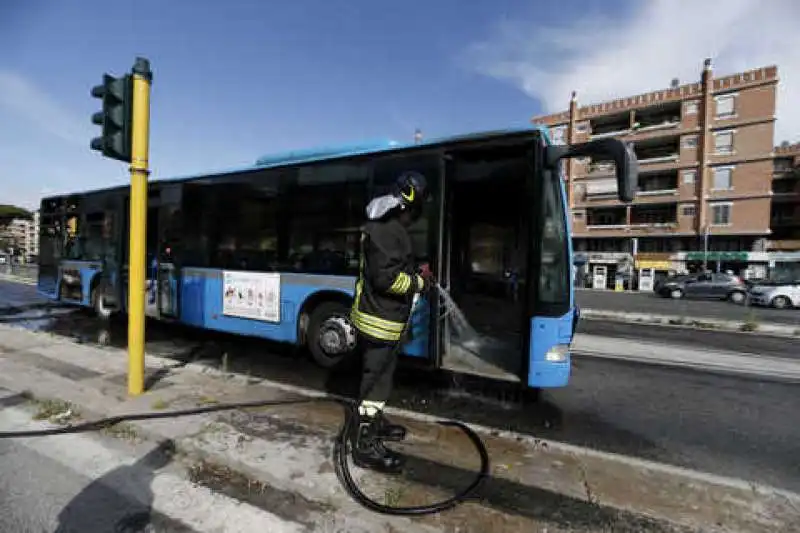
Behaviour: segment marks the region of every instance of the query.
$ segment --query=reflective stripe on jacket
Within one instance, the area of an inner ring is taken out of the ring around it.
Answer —
[[[424,279],[415,272],[415,268],[411,240],[407,230],[395,217],[385,220],[367,222],[362,232],[359,274],[356,284],[355,297],[350,317],[352,322],[361,333],[375,340],[384,341],[399,341],[409,317],[413,294],[424,289]]]

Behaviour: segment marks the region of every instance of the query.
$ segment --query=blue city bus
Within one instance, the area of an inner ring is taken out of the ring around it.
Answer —
[[[148,192],[146,314],[155,319],[229,333],[258,337],[303,346],[318,364],[331,368],[356,348],[356,333],[348,318],[359,261],[360,230],[369,198],[386,193],[398,174],[412,169],[427,176],[431,194],[421,219],[410,229],[418,262],[427,262],[472,327],[468,336],[456,321],[443,319],[448,311],[442,299],[431,295],[416,302],[403,353],[431,367],[513,381],[532,388],[564,387],[570,379],[570,346],[579,314],[574,301],[569,211],[561,169],[563,158],[584,157],[615,161],[620,200],[630,202],[636,186],[637,162],[630,147],[612,138],[569,146],[552,146],[546,128],[532,127],[517,130],[479,133],[404,144],[388,141],[264,156],[250,166],[188,177],[150,181]],[[50,299],[92,308],[104,319],[126,311],[129,192],[128,186],[45,198],[41,204],[41,247],[38,291]]]

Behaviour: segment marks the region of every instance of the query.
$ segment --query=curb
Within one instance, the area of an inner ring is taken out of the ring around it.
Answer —
[[[610,311],[586,308],[581,308],[581,319],[594,320],[605,320],[626,323],[663,326],[678,327],[689,329],[726,331],[756,335],[764,335],[787,338],[800,338],[800,322],[797,326],[774,323],[754,323],[755,329],[750,330],[748,321],[741,321],[710,319],[696,319],[675,315],[667,315]]]

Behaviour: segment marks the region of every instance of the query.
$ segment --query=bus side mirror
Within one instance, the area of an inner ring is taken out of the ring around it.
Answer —
[[[616,168],[616,175],[619,201],[629,203],[634,199],[638,183],[638,161],[631,144],[612,138],[595,140],[584,143],[569,145],[551,145],[546,147],[546,164],[551,168],[556,168],[558,161],[563,158],[584,157],[588,156],[600,159],[610,159],[614,161]]]

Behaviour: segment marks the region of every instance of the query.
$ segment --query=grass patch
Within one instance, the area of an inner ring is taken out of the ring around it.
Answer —
[[[68,402],[57,399],[44,399],[32,398],[36,405],[36,411],[33,416],[33,420],[47,420],[54,423],[65,423],[78,418],[80,414],[77,408]]]
[[[136,429],[133,425],[123,422],[107,427],[102,430],[104,434],[123,440],[134,441],[138,439],[138,435]]]
[[[385,489],[384,496],[384,505],[391,507],[399,507],[405,493],[405,488],[401,486],[399,487],[392,487]]]
[[[198,406],[202,406],[215,405],[221,403],[216,398],[209,396],[201,396],[197,401]]]
[[[743,332],[752,332],[758,330],[759,325],[758,322],[749,320],[741,324],[739,329]]]
[[[163,399],[159,398],[155,400],[154,400],[151,405],[152,409],[157,410],[163,410],[168,408],[169,406],[169,402],[168,402]]]

